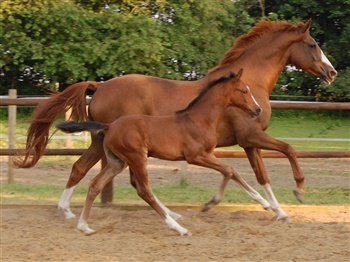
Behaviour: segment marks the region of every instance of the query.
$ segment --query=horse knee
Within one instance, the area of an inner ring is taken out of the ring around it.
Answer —
[[[296,153],[294,147],[293,147],[289,144],[286,143],[284,146],[283,152],[287,155],[286,156],[292,157],[290,156],[295,157],[296,155]]]

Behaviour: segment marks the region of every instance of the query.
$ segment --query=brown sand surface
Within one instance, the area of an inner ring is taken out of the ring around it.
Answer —
[[[184,217],[179,223],[191,232],[193,236],[179,236],[175,231],[171,231],[153,210],[142,207],[130,210],[117,204],[103,208],[95,206],[91,211],[90,226],[98,232],[90,236],[85,236],[76,229],[77,218],[65,220],[55,206],[42,206],[14,205],[1,207],[1,261],[122,261],[284,261],[350,261],[350,213],[349,206],[337,207],[282,206],[294,223],[275,222],[275,214],[270,211],[265,211],[256,205],[248,206],[219,207],[203,214],[194,208],[171,206]],[[184,175],[190,184],[210,187],[217,186],[222,179],[213,171],[187,166],[187,176],[181,163],[161,162],[151,159],[149,167],[151,183],[155,185],[177,184]],[[349,185],[349,159],[301,159],[300,163],[307,179],[307,185],[324,188]],[[38,163],[36,167],[26,170],[16,170],[16,181],[32,185],[44,183],[55,184],[64,186],[70,172],[70,163],[50,165]],[[265,161],[273,186],[292,188],[294,184],[287,159],[266,159]],[[246,159],[226,160],[233,165],[253,187],[259,188]],[[126,171],[115,179],[115,185],[128,185],[128,175]],[[5,182],[7,166],[5,162],[1,162],[1,181]],[[86,183],[99,172],[96,166],[81,183]],[[79,205],[72,208],[74,213],[79,214],[82,207]]]
[[[302,208],[301,210],[285,207],[294,223],[275,222],[275,216],[272,212],[248,210],[230,212],[213,210],[206,213],[190,210],[183,210],[177,211],[184,216],[180,223],[191,231],[192,236],[180,236],[174,231],[169,230],[164,223],[153,210],[142,209],[135,211],[129,211],[114,207],[103,208],[93,207],[90,224],[97,231],[96,235],[86,236],[75,229],[77,218],[66,221],[54,206],[19,206],[17,207],[3,207],[1,211],[1,261],[150,261],[339,261],[349,261],[350,255],[350,230],[349,207],[334,207],[322,210]],[[77,213],[82,209],[77,207],[72,210]]]

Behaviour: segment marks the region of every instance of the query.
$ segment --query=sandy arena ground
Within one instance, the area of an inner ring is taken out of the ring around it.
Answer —
[[[154,211],[147,208],[135,208],[131,210],[116,203],[116,205],[104,208],[93,207],[89,225],[98,232],[91,236],[86,236],[75,229],[77,218],[65,220],[55,206],[1,206],[1,261],[121,261],[219,261],[350,261],[350,207],[310,207],[303,205],[283,207],[294,223],[275,222],[275,213],[263,209],[255,205],[249,206],[236,206],[229,208],[222,206],[205,213],[186,207],[170,207],[184,216],[179,223],[191,232],[192,236],[180,236],[174,231],[169,230],[165,224]],[[307,184],[313,187],[329,187],[349,185],[349,159],[301,159],[300,164],[305,173]],[[38,163],[37,167],[27,170],[16,170],[16,181],[28,184],[50,183],[64,186],[70,171],[70,164],[75,162],[71,160],[61,165],[45,165]],[[161,162],[151,159],[149,168],[152,185],[177,184],[185,174],[180,172],[183,167],[180,163]],[[294,184],[287,159],[266,159],[265,162],[273,185],[292,189]],[[214,172],[188,165],[186,178],[190,184],[210,187],[217,186],[222,179]],[[246,159],[226,160],[233,165],[253,187],[259,188]],[[127,172],[115,178],[115,185],[129,185]],[[5,182],[7,174],[7,164],[1,161],[1,181]],[[87,183],[99,171],[96,166],[81,183]],[[72,212],[79,214],[82,206],[75,206]]]

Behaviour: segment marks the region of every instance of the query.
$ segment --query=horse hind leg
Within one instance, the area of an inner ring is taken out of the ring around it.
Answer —
[[[190,235],[189,231],[185,228],[178,224],[165,210],[163,205],[158,202],[151,189],[149,185],[148,176],[145,164],[136,166],[130,166],[130,169],[132,169],[134,175],[137,192],[138,195],[146,202],[163,218],[164,218],[165,222],[169,228],[176,231],[181,235]],[[143,163],[140,161],[135,161],[134,159],[133,163]]]
[[[70,206],[70,201],[73,194],[76,186],[85,176],[90,169],[101,159],[104,154],[103,152],[102,139],[95,135],[91,135],[92,143],[88,149],[84,153],[73,165],[69,179],[67,182],[66,187],[62,193],[58,205],[58,209],[62,211],[66,219],[70,219],[75,217],[75,214],[71,211]]]
[[[163,209],[169,215],[175,220],[177,220],[182,219],[182,215],[172,211],[168,208],[154,195],[154,197],[158,203]],[[131,169],[129,169],[130,177],[130,182],[132,186],[136,189],[137,189],[135,178],[133,173]]]
[[[85,203],[77,225],[78,229],[87,235],[95,234],[95,230],[91,229],[88,224],[88,220],[89,216],[93,203],[97,196],[105,186],[108,183],[118,174],[122,172],[127,166],[125,163],[113,155],[109,153],[108,159],[108,163],[96,177],[91,181]]]

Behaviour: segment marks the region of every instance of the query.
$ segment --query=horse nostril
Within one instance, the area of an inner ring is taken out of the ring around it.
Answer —
[[[332,72],[331,70],[329,74],[331,78],[332,78],[336,77],[337,73],[338,72],[334,70],[334,72],[332,69]]]

